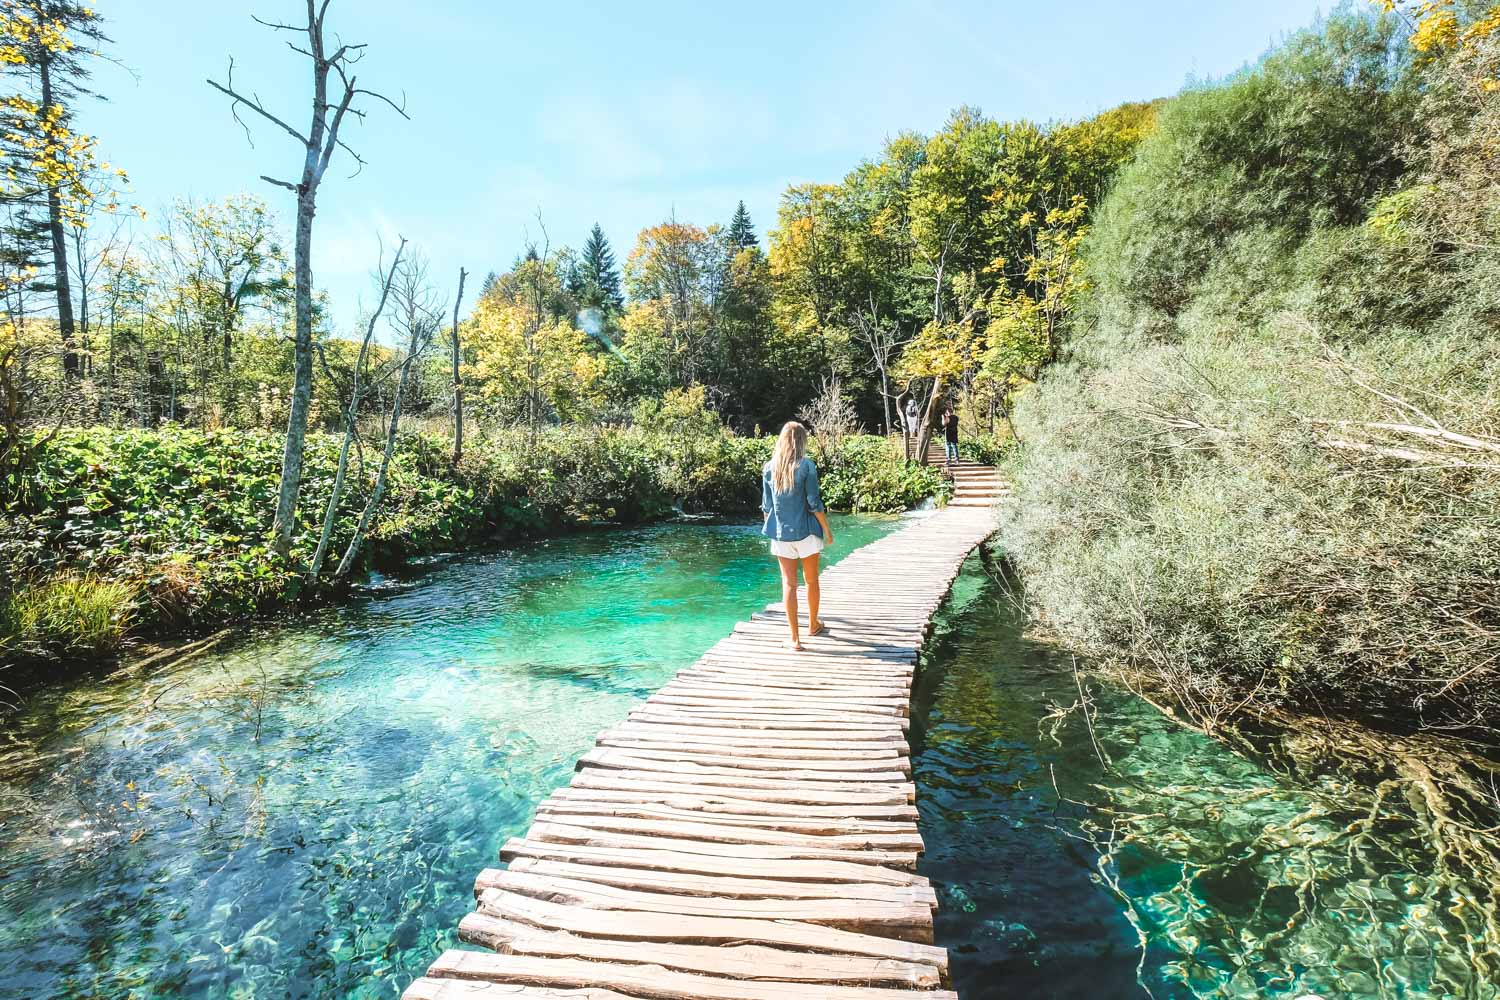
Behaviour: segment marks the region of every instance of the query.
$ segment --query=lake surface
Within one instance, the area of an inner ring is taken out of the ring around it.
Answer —
[[[488,555],[437,561],[400,580],[379,580],[359,598],[247,636],[222,653],[138,677],[80,677],[31,694],[0,744],[0,997],[394,997],[446,946],[473,903],[472,882],[602,731],[777,592],[776,575],[753,525],[683,524],[582,535]],[[963,1000],[993,997],[1496,997],[1493,981],[1473,973],[1468,919],[1452,885],[1427,877],[1417,829],[1387,823],[1377,841],[1354,849],[1337,835],[1350,818],[1329,805],[1329,789],[1299,786],[1175,725],[1146,704],[1096,680],[1077,680],[1067,659],[1025,639],[1009,589],[985,575],[976,558],[964,570],[926,658],[913,711],[914,763],[928,853],[923,866],[943,899],[937,927]],[[840,518],[839,555],[900,526],[899,519]],[[1093,701],[1092,738],[1080,712],[1057,716],[1084,684]]]

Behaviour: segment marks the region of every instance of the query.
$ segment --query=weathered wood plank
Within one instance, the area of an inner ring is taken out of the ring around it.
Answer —
[[[925,963],[946,971],[947,957],[945,949],[925,944],[843,930],[799,921],[686,916],[619,910],[599,910],[566,906],[504,892],[488,894],[484,908],[493,915],[547,928],[600,938],[697,944],[750,943]]]
[[[512,862],[520,857],[676,872],[687,874],[820,882],[843,884],[869,883],[891,885],[925,885],[928,881],[920,875],[863,861],[856,862],[775,858],[736,857],[652,848],[621,848],[550,842],[516,838],[506,842],[499,853],[502,861]]]
[[[735,919],[795,920],[870,934],[888,934],[901,940],[932,943],[931,909],[924,904],[913,902],[887,902],[864,899],[800,899],[693,896],[629,889],[607,884],[510,870],[499,873],[499,887],[484,890],[480,897],[481,911],[495,895],[507,892],[575,907]]]
[[[644,961],[670,969],[734,979],[837,983],[929,989],[939,986],[941,976],[934,965],[866,957],[800,952],[755,945],[710,946],[652,943],[647,949],[638,943],[583,937],[557,931],[548,931],[474,911],[464,917],[459,927],[459,939],[503,953],[640,964]]]
[[[868,987],[724,979],[678,972],[659,965],[630,965],[451,950],[440,955],[429,970],[430,977],[473,979],[540,986],[572,988],[600,985],[634,996],[654,1000],[889,1000],[913,997],[911,992]],[[956,994],[933,991],[923,995],[934,998],[956,998]]]
[[[937,896],[930,886],[907,884],[802,882],[768,879],[684,874],[659,870],[584,864],[520,857],[509,862],[509,871],[554,876],[647,891],[676,893],[680,895],[746,899],[821,899],[866,900],[888,903],[925,905],[930,909],[937,907]],[[476,881],[476,898],[484,889],[500,888],[501,869],[484,869]]]

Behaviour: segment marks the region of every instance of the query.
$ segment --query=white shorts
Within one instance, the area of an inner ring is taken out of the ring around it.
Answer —
[[[824,541],[822,537],[816,534],[811,534],[797,541],[789,541],[771,540],[770,547],[773,555],[782,558],[789,558],[800,559],[815,555],[822,551],[824,547]]]

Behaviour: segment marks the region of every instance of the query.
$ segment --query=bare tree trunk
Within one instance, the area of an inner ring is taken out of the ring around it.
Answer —
[[[928,461],[928,451],[931,441],[934,422],[945,387],[944,380],[940,376],[935,378],[932,392],[925,410],[924,418],[917,444],[917,451],[918,461],[925,466]]]
[[[459,311],[465,285],[466,271],[461,267],[457,293],[454,304],[451,334],[451,362],[454,398],[453,406],[454,428],[454,440],[451,466],[457,468],[462,458],[463,442],[463,390],[460,371],[461,353],[459,322]]]
[[[326,47],[325,17],[330,0],[306,0],[306,26],[260,21],[272,29],[306,36],[306,48],[291,46],[311,61],[313,84],[310,125],[305,135],[266,108],[255,95],[247,97],[234,89],[232,59],[225,84],[208,79],[209,85],[232,99],[232,109],[238,121],[238,110],[242,105],[296,139],[305,151],[302,173],[298,183],[262,175],[262,180],[295,193],[297,202],[294,255],[295,294],[294,377],[271,542],[273,550],[284,557],[289,553],[294,529],[312,387],[313,317],[311,260],[311,239],[318,187],[335,152],[342,147],[362,166],[363,162],[340,138],[339,131],[346,115],[360,96],[381,100],[406,118],[404,109],[378,93],[358,86],[354,68],[366,49],[363,44],[338,42],[331,56]],[[329,101],[329,74],[335,74],[342,93],[337,102]],[[355,108],[352,113],[363,118],[363,112]]]
[[[361,377],[378,320],[386,304],[407,241],[402,238],[382,285],[380,297],[376,308],[370,317],[352,375],[349,401],[345,411],[345,434],[342,442],[332,491],[326,510],[319,542],[308,572],[308,581],[316,581],[330,543],[347,469],[349,453],[355,437],[362,388]]]
[[[72,305],[66,238],[62,216],[60,195],[57,183],[50,183],[46,190],[49,230],[53,261],[59,331],[63,347],[63,371],[68,380],[76,380],[82,376],[82,359],[75,346],[75,324]],[[44,55],[39,62],[41,84],[42,114],[45,118],[54,106],[50,59]]]
[[[402,410],[404,393],[408,383],[411,369],[421,350],[420,334],[414,328],[407,355],[403,360],[397,385],[394,394],[384,450],[372,493],[362,512],[354,533],[343,557],[334,574],[336,579],[342,579],[350,572],[371,520],[382,500],[388,472],[396,444]]]

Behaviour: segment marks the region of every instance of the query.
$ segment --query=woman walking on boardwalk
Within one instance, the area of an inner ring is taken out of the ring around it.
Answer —
[[[762,511],[765,516],[762,533],[770,539],[772,553],[778,558],[782,579],[783,600],[790,632],[790,647],[802,650],[799,631],[797,591],[799,562],[806,586],[810,637],[818,634],[826,628],[819,618],[819,553],[834,541],[821,497],[816,464],[806,456],[807,430],[799,423],[791,420],[782,427],[771,460],[763,467]]]

